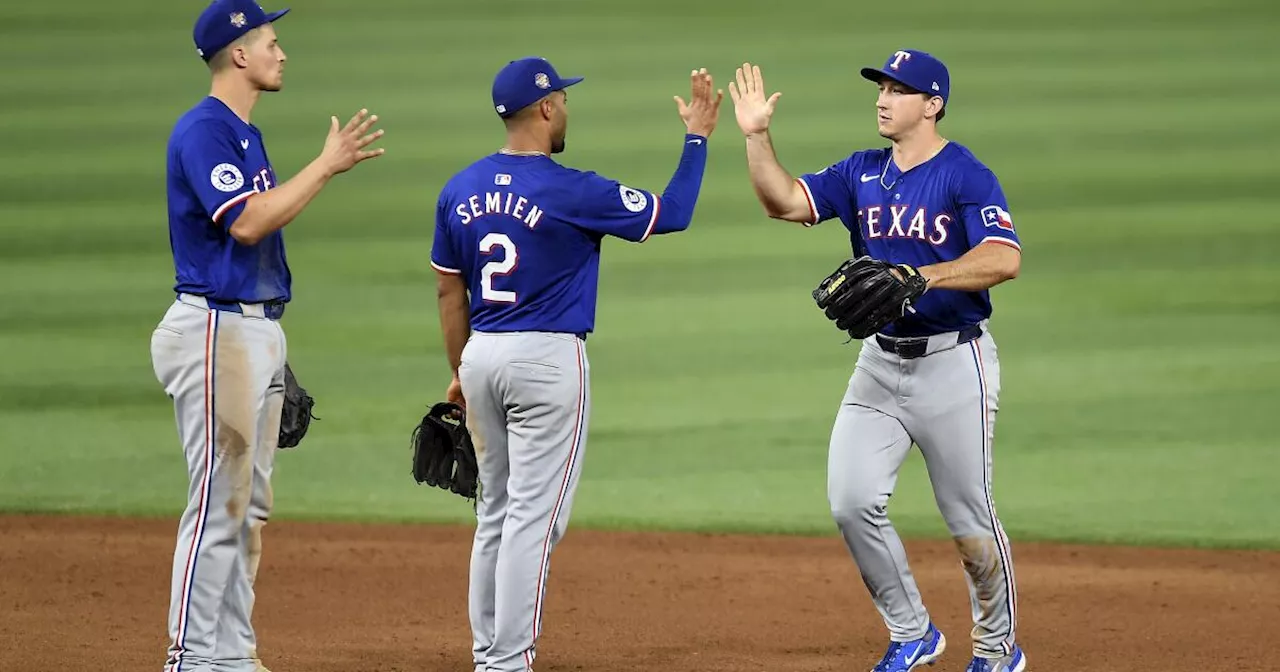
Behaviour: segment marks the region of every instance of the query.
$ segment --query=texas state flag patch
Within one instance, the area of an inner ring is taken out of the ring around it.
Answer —
[[[985,226],[990,227],[996,227],[1011,232],[1015,230],[1013,224],[1010,214],[998,205],[990,205],[982,208],[981,213]]]

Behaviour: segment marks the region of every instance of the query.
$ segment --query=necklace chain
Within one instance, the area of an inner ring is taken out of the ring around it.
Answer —
[[[892,150],[888,155],[880,177],[880,183],[883,189],[887,191],[892,189],[907,171],[903,171],[898,174],[890,184],[886,185],[884,181],[889,166],[892,160]],[[929,155],[921,164],[925,163],[933,158],[945,148],[950,141],[944,139],[942,144]]]
[[[513,150],[505,148],[500,148],[498,152],[505,155],[524,156],[546,156],[545,152],[533,150]]]

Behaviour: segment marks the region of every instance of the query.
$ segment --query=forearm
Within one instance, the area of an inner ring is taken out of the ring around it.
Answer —
[[[918,271],[928,282],[928,289],[946,289],[964,291],[982,291],[1016,277],[1020,271],[1020,251],[1010,246],[998,243],[982,243],[953,261],[919,267]]]
[[[470,335],[469,307],[466,292],[464,290],[443,292],[438,295],[438,305],[440,321],[447,356],[452,374],[457,377],[461,361],[462,352]]]
[[[316,159],[291,179],[275,187],[255,195],[247,200],[243,210],[230,227],[230,233],[239,242],[250,245],[255,244],[290,223],[319,193],[333,174]]]
[[[705,171],[708,138],[694,134],[686,134],[684,147],[678,166],[661,197],[657,206],[659,210],[655,219],[652,233],[660,234],[686,230],[691,222]]]
[[[758,199],[770,217],[789,221],[802,222],[809,221],[812,215],[803,189],[781,165],[776,156],[769,132],[766,130],[746,136],[746,150],[750,180]]]

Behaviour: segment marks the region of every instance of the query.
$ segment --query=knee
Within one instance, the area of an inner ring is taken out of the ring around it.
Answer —
[[[227,501],[226,508],[227,515],[237,528],[245,523],[248,517],[251,500],[249,488],[236,487],[231,493]]]
[[[831,512],[836,523],[841,527],[861,525],[877,525],[887,519],[887,508],[888,496],[866,488],[830,488],[828,495]]]

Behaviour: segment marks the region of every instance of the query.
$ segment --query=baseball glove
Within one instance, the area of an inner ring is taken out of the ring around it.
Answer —
[[[905,264],[892,264],[865,256],[844,261],[835,271],[821,281],[812,294],[818,306],[837,327],[855,339],[864,339],[878,332],[912,308],[912,302],[926,292],[926,281],[913,266]]]
[[[469,500],[475,500],[477,492],[478,470],[476,453],[460,406],[447,402],[440,402],[433,405],[412,432],[411,445],[413,451],[412,474],[417,483],[437,487],[459,495]]]
[[[312,419],[320,419],[312,414],[315,401],[299,384],[287,361],[284,368],[284,377],[285,387],[278,442],[278,448],[290,448],[298,445],[307,432]]]

